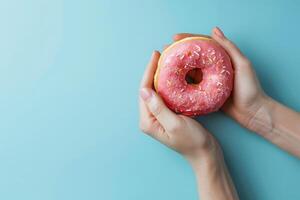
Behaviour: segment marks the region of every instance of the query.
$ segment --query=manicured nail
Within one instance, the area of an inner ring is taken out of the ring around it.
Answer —
[[[143,88],[140,90],[140,94],[141,98],[145,101],[148,101],[152,95],[152,93],[149,89]]]
[[[214,28],[214,32],[218,37],[223,38],[225,38],[225,36],[223,32],[222,32],[220,28],[216,27]]]

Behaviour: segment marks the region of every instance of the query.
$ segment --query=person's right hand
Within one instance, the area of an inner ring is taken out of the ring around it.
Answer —
[[[262,89],[250,62],[241,52],[235,44],[225,37],[223,33],[218,27],[213,29],[211,37],[225,49],[231,58],[232,63],[234,68],[234,86],[232,94],[223,107],[223,111],[247,128],[252,129],[251,125],[251,121],[255,116],[258,111],[267,103],[269,99]],[[200,36],[196,34],[181,33],[174,36],[174,41],[178,41],[186,37]]]
[[[198,189],[200,198],[213,200],[218,199],[227,199],[238,200],[238,196],[226,166],[220,146],[214,137],[200,124],[195,120],[189,117],[174,113],[164,104],[163,100],[153,89],[153,79],[157,66],[158,61],[160,56],[159,52],[155,51],[145,71],[143,78],[141,82],[139,103],[140,107],[140,127],[142,131],[164,144],[182,154],[190,163],[195,173],[198,184]]]
[[[155,51],[145,71],[140,88],[140,97],[139,101],[140,107],[140,126],[141,130],[154,138],[164,144],[182,154],[193,165],[204,160],[207,162],[208,160],[213,161],[219,160],[221,154],[221,150],[215,138],[202,126],[194,119],[174,113],[166,106],[161,98],[153,89],[153,80],[160,54],[159,52]]]

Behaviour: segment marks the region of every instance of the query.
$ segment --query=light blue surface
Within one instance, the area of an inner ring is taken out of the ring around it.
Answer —
[[[177,154],[141,133],[138,129],[137,91],[143,71],[153,49],[160,49],[165,44],[171,42],[171,36],[177,32],[193,32],[209,34],[212,27],[219,25],[228,36],[237,43],[253,63],[264,88],[269,95],[295,109],[300,110],[299,84],[300,64],[299,54],[300,50],[299,1],[266,1],[254,0],[246,2],[230,0],[185,1],[161,0],[144,1],[134,0],[126,1],[96,0],[81,1],[67,0],[0,0],[0,200],[75,200],[79,199],[98,200],[118,200],[122,199],[165,200],[198,199],[193,173],[187,163]],[[282,151],[255,135],[249,132],[220,112],[200,119],[206,127],[214,133],[221,143],[232,175],[241,199],[258,200],[293,200],[300,199],[300,161]]]

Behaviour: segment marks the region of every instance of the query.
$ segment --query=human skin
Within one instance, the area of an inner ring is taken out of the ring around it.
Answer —
[[[157,65],[160,54],[155,50],[148,65],[141,83],[141,89],[139,102],[140,108],[140,128],[144,132],[171,148],[182,154],[190,163],[195,173],[197,179],[200,198],[206,200],[230,199],[237,200],[238,196],[224,161],[221,149],[215,138],[202,126],[198,122],[191,118],[181,115],[177,115],[167,108],[160,97],[156,93],[153,89],[153,78]]]
[[[232,60],[235,74],[234,87],[231,97],[222,108],[223,111],[243,126],[248,129],[258,134],[277,146],[295,156],[300,158],[300,114],[285,106],[268,96],[262,89],[254,71],[250,61],[246,58],[234,43],[227,39],[219,28],[214,28],[212,32],[212,38],[220,44],[229,54]],[[196,34],[181,33],[174,36],[175,41],[180,40],[186,37],[199,36]]]
[[[183,155],[191,165],[195,173],[198,184],[199,197],[203,200],[239,199],[225,163],[220,146],[210,132],[193,119],[182,115],[178,115],[169,110],[165,105],[162,100],[153,89],[153,79],[160,53],[155,50],[145,71],[140,87],[140,96],[139,100],[140,112],[140,126],[141,130],[162,143]],[[259,134],[278,146],[296,156],[300,157],[300,122],[300,118],[299,114],[284,106],[267,96],[260,86],[250,62],[231,41],[226,38],[220,29],[214,27],[211,37],[221,45],[225,49],[232,59],[235,74],[234,87],[231,97],[225,104],[222,109],[226,113],[242,125],[250,130]],[[194,34],[182,33],[174,36],[174,41],[180,40],[186,37],[199,36]]]

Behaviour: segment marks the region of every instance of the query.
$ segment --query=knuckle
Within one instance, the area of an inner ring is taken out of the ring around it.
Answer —
[[[150,129],[151,126],[150,126],[149,122],[145,121],[146,120],[141,120],[139,124],[139,127],[141,131],[145,133],[149,133]]]
[[[168,131],[172,132],[175,133],[173,132],[178,132],[181,128],[181,123],[176,121],[172,123],[170,124],[172,124],[168,129]]]
[[[163,110],[163,106],[159,104],[156,105],[152,107],[152,112],[154,116],[159,116]]]
[[[164,133],[165,131],[163,127],[159,127],[157,131],[153,132],[152,135],[155,139],[162,141],[162,137],[161,137]]]

